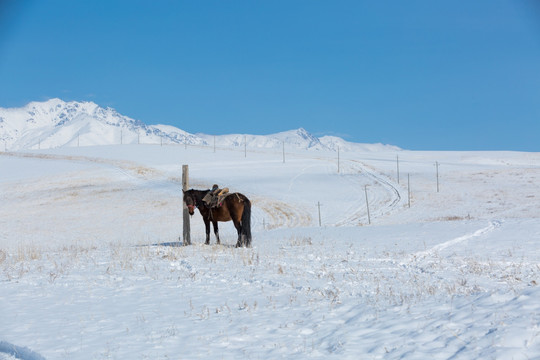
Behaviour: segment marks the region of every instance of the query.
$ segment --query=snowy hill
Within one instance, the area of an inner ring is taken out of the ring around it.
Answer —
[[[218,147],[281,148],[285,143],[288,148],[336,151],[338,147],[343,150],[362,150],[366,151],[395,150],[399,148],[380,144],[359,144],[351,143],[337,137],[329,137],[317,138],[303,128],[270,135],[253,135],[237,134],[216,136],[204,134],[191,134],[173,126],[165,125],[148,125],[123,115],[111,108],[103,108],[92,102],[66,102],[59,99],[53,99],[43,102],[32,102],[21,108],[0,108],[0,136],[4,149],[13,151],[27,149],[44,149],[62,147],[127,144],[182,144],[208,146],[215,143]]]
[[[364,144],[349,142],[339,137],[331,136],[325,136],[318,139],[322,145],[332,150],[337,151],[338,148],[343,151],[353,152],[357,151],[364,152],[391,151],[396,151],[401,150],[399,147],[395,146],[378,143],[376,144]]]
[[[0,359],[232,359],[533,359],[540,359],[540,221],[538,187],[540,180],[540,153],[498,152],[399,152],[400,170],[412,181],[397,181],[394,151],[369,153],[359,151],[343,154],[339,173],[335,166],[335,154],[308,150],[291,152],[284,163],[274,149],[253,151],[249,155],[230,149],[214,152],[202,147],[134,145],[67,147],[0,154]],[[198,210],[189,220],[192,246],[183,246],[182,196],[180,175],[184,164],[189,165],[190,187],[207,188],[217,183],[250,197],[253,248],[236,249],[237,232],[231,222],[219,223],[221,246],[211,233],[211,245],[204,245],[205,226]],[[435,161],[440,162],[440,192],[436,188]],[[294,131],[275,136],[297,136]]]

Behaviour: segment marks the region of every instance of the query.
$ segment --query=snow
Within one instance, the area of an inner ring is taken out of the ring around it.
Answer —
[[[226,149],[213,147],[133,144],[58,148],[0,154],[0,359],[172,359],[213,358],[466,359],[540,359],[540,233],[538,184],[540,180],[540,154],[508,152],[423,152],[394,150],[352,149],[341,153],[339,171],[335,152],[319,149],[287,151],[284,163],[281,148]],[[204,226],[198,212],[191,219],[193,246],[182,246],[181,166],[188,163],[192,188],[209,188],[215,183],[246,194],[252,201],[253,249],[235,249],[236,235],[232,223],[219,223],[223,245],[204,245]],[[440,191],[436,190],[435,162],[439,163]],[[368,225],[365,195],[367,190],[371,217]],[[408,204],[407,173],[411,184],[411,208]],[[318,201],[321,205],[321,223],[319,227]],[[397,182],[397,155],[401,171]]]

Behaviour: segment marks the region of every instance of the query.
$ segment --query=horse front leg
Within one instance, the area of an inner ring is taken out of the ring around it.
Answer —
[[[220,244],[219,231],[218,227],[218,223],[217,221],[213,221],[214,235],[215,233],[216,240],[218,245]]]
[[[206,232],[206,239],[205,244],[208,245],[209,245],[210,241],[210,221],[206,219],[204,219],[205,226]]]

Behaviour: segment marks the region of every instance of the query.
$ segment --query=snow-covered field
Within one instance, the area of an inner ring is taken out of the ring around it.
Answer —
[[[308,358],[372,359],[540,359],[540,154],[503,152],[341,152],[338,172],[337,153],[317,151],[287,152],[285,164],[281,152],[268,149],[241,151],[184,146],[120,145],[60,149],[0,154],[0,359],[231,359]],[[191,220],[193,246],[181,246],[182,223],[181,166],[188,163],[193,188],[209,188],[215,183],[246,194],[252,201],[253,249],[235,249],[236,236],[232,223],[219,223],[223,245],[204,246],[204,226],[198,212]],[[439,189],[437,193],[436,161],[439,165]],[[399,159],[400,179],[398,184],[396,155]],[[369,199],[370,219],[367,214],[365,195]],[[316,203],[321,203],[321,227]],[[410,180],[410,209],[407,173]]]

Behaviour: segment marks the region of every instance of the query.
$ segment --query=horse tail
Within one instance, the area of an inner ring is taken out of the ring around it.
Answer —
[[[241,234],[243,245],[247,247],[251,247],[251,242],[252,238],[251,233],[251,204],[248,198],[244,198],[244,207],[241,219],[242,226],[241,227]]]

